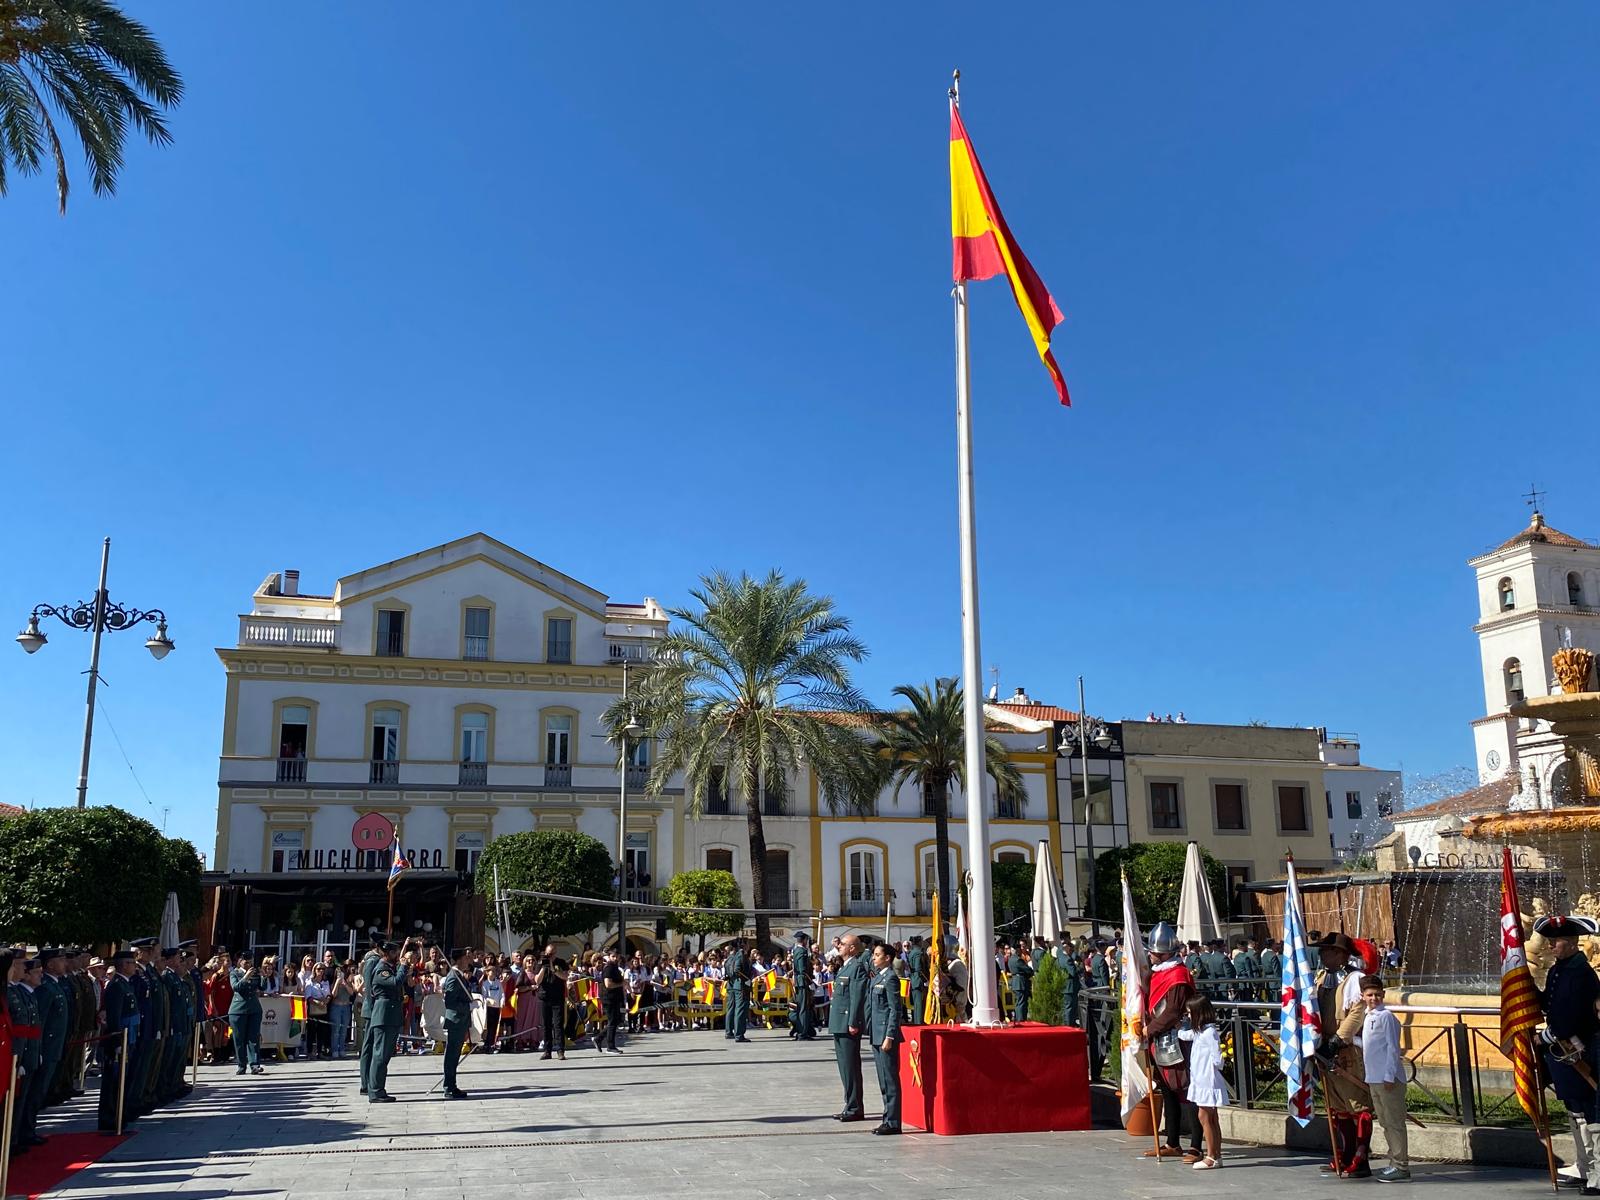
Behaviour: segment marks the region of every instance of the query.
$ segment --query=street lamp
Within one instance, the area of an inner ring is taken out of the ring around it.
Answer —
[[[1083,677],[1078,678],[1079,692],[1079,706],[1078,721],[1064,726],[1057,749],[1057,753],[1070,758],[1075,752],[1080,756],[1085,806],[1085,832],[1088,863],[1088,887],[1087,914],[1091,924],[1091,937],[1098,938],[1098,921],[1095,909],[1096,887],[1096,868],[1093,838],[1093,816],[1091,808],[1088,766],[1088,747],[1091,742],[1103,752],[1114,744],[1114,739],[1106,725],[1097,718],[1089,717],[1086,712]]]
[[[157,629],[144,646],[158,662],[176,647],[168,635],[165,613],[159,609],[144,611],[110,602],[106,584],[111,540],[108,536],[103,543],[98,587],[92,600],[68,606],[37,605],[30,615],[26,627],[15,640],[31,656],[49,641],[39,624],[41,617],[54,617],[71,627],[92,634],[91,659],[88,674],[86,710],[77,796],[77,808],[85,808],[102,632],[130,629],[146,621],[156,622]]]

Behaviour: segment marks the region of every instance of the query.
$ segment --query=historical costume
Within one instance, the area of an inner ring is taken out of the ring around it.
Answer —
[[[1189,969],[1174,956],[1179,946],[1174,926],[1162,921],[1152,932],[1150,942],[1151,969],[1145,1023],[1149,1054],[1163,1098],[1163,1141],[1159,1148],[1144,1152],[1146,1157],[1183,1157],[1190,1164],[1203,1158],[1197,1108],[1189,1099],[1191,1044],[1178,1037],[1179,1028],[1185,1020],[1188,1001],[1196,995],[1196,983]],[[1190,1148],[1186,1153],[1181,1145],[1184,1132],[1188,1134]]]
[[[1366,948],[1341,933],[1329,933],[1317,943],[1321,965],[1314,979],[1324,1040],[1318,1056],[1323,1060],[1324,1090],[1333,1129],[1335,1159],[1321,1169],[1324,1175],[1340,1174],[1347,1178],[1365,1178],[1371,1176],[1370,1164],[1373,1108],[1360,1049],[1357,1042],[1366,1012],[1361,1001],[1360,980],[1376,963],[1368,964],[1361,955]]]

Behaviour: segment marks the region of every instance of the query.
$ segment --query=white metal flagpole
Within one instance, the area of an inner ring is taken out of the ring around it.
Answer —
[[[969,970],[972,1005],[971,1023],[979,1026],[999,1023],[996,978],[993,968],[994,939],[985,764],[984,701],[980,668],[979,620],[968,330],[967,285],[963,280],[954,287],[958,445],[958,496],[962,609],[965,748],[965,796],[967,815],[969,872],[972,882],[968,911],[971,943]],[[949,95],[951,110],[959,109],[959,71],[955,73]]]

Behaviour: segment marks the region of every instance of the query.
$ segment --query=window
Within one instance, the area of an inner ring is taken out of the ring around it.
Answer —
[[[373,709],[370,742],[370,782],[390,784],[398,783],[398,766],[401,714],[398,709],[388,708]]]
[[[573,621],[569,618],[548,618],[546,624],[546,661],[552,663],[572,663],[572,631]]]
[[[272,830],[270,839],[271,855],[271,871],[275,873],[296,869],[300,866],[300,859],[304,851],[305,835],[303,830],[280,830]]]
[[[489,655],[490,609],[481,607],[470,607],[465,610],[464,646],[464,657],[469,660],[487,660]]]
[[[375,653],[379,656],[399,657],[404,655],[405,612],[403,610],[379,609],[378,614],[378,632]]]
[[[1217,830],[1228,830],[1241,831],[1246,829],[1245,789],[1243,784],[1235,783],[1213,783],[1213,791],[1216,826]]]
[[[782,816],[787,814],[787,785],[782,772],[775,772],[763,778],[761,803],[763,815]]]
[[[1522,670],[1519,659],[1514,658],[1506,660],[1503,668],[1504,676],[1506,699],[1508,705],[1522,701],[1525,697]]]
[[[486,713],[469,712],[462,714],[461,723],[460,761],[464,763],[487,763],[487,744],[488,718]]]
[[[784,849],[767,849],[765,859],[765,907],[776,909],[786,909],[791,907],[789,866],[789,852]]]
[[[1094,825],[1109,825],[1113,823],[1112,785],[1108,777],[1097,778],[1091,774],[1089,781],[1089,793],[1087,807],[1092,814]],[[1074,824],[1085,824],[1086,805],[1081,776],[1072,780],[1072,807]]]
[[[733,872],[733,859],[734,853],[731,849],[708,848],[705,853],[705,869]]]
[[[726,768],[717,764],[709,769],[704,800],[704,811],[711,814],[726,814],[730,812],[729,800],[726,787]]]
[[[565,715],[551,715],[545,719],[545,765],[569,765],[572,733],[572,717]]]
[[[1026,856],[1023,852],[1015,850],[1003,850],[997,854],[995,861],[999,863],[1025,863],[1028,861]]]
[[[308,706],[298,705],[284,705],[280,711],[279,746],[277,777],[278,782],[305,782],[309,738],[310,710]]]
[[[650,835],[646,832],[628,833],[624,849],[625,887],[629,898],[637,902],[651,902],[651,896],[647,894],[652,885],[652,879],[649,868],[649,845]]]
[[[1361,820],[1363,816],[1362,796],[1360,791],[1346,791],[1345,798],[1347,817],[1352,820]]]
[[[1377,813],[1380,818],[1387,819],[1393,814],[1393,801],[1392,794],[1388,789],[1378,791],[1376,795],[1376,803]]]
[[[922,891],[930,899],[939,889],[937,845],[923,847],[920,857]],[[958,888],[962,882],[959,867],[958,848],[954,845],[948,847],[949,871],[948,878],[952,888]]]
[[[464,875],[471,873],[475,870],[484,848],[486,839],[484,832],[465,832],[456,834],[454,841],[454,869]]]
[[[1309,832],[1309,818],[1307,806],[1307,788],[1303,785],[1289,785],[1281,784],[1276,787],[1277,802],[1280,832]]]
[[[1150,808],[1151,814],[1150,823],[1152,829],[1181,829],[1182,825],[1178,782],[1150,781],[1149,786]]]
[[[1576,572],[1568,572],[1567,577],[1567,588],[1569,604],[1580,608],[1584,602],[1584,597],[1581,576]]]
[[[996,791],[995,811],[997,819],[1022,819],[1025,795],[1007,795],[1000,793],[997,786]]]
[[[1248,914],[1248,901],[1242,887],[1251,881],[1251,869],[1247,866],[1227,866],[1226,870],[1228,901],[1232,909],[1232,915],[1237,918]]]
[[[1500,580],[1498,586],[1499,603],[1501,611],[1509,611],[1516,607],[1514,584],[1508,576]]]
[[[881,850],[876,848],[858,847],[848,851],[846,877],[847,883],[843,906],[847,915],[870,915],[882,912],[884,898],[881,885],[883,875]]]

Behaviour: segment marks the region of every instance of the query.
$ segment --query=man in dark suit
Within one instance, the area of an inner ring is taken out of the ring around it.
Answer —
[[[131,979],[136,967],[134,951],[121,949],[112,956],[113,972],[107,974],[103,997],[104,1027],[102,1031],[107,1037],[100,1045],[100,1088],[98,1110],[98,1129],[102,1134],[113,1135],[117,1133],[118,1112],[122,1105],[120,1090],[123,1072],[123,1031],[127,1030],[129,1047],[136,1045],[140,1016],[137,998]],[[124,1124],[133,1115],[123,1109]]]
[[[881,1123],[873,1132],[877,1135],[898,1135],[901,1131],[901,1101],[898,1074],[899,1043],[901,1039],[899,985],[893,966],[894,956],[889,944],[880,942],[874,949],[872,961],[874,973],[868,993],[867,1027],[884,1104],[884,1115]]]
[[[469,969],[470,949],[456,949],[451,952],[451,967],[444,980],[442,994],[444,1004],[445,1048],[443,1068],[444,1076],[444,1096],[448,1099],[466,1099],[468,1094],[457,1087],[457,1069],[462,1053],[462,1046],[470,1029],[472,1008],[472,994],[466,977]]]
[[[851,934],[841,938],[840,949],[846,958],[835,978],[829,1014],[829,1032],[833,1036],[836,1060],[844,1090],[845,1106],[834,1119],[847,1122],[865,1119],[860,1047],[860,1040],[866,1024],[866,994],[869,981],[866,962],[861,956],[862,947],[858,936]]]

